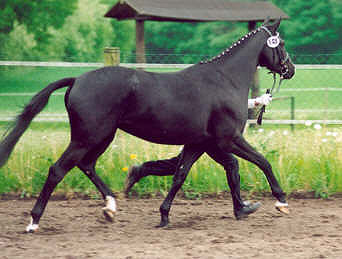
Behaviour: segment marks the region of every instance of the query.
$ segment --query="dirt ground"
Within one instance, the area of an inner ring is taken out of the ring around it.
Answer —
[[[40,223],[40,230],[34,234],[23,234],[29,219],[29,213],[36,200],[0,200],[0,258],[23,258],[27,259],[60,258],[70,259],[87,258],[161,259],[188,258],[288,258],[342,258],[342,198],[335,198],[327,200],[315,199],[288,199],[292,214],[288,216],[281,215],[274,208],[274,198],[259,198],[263,206],[246,220],[236,221],[233,216],[231,199],[211,198],[199,200],[186,200],[177,197],[170,212],[171,225],[163,229],[155,228],[159,221],[159,209],[162,199],[156,198],[150,199],[122,198],[117,200],[119,210],[113,223],[106,222],[101,211],[104,202],[97,200],[89,200],[79,199],[50,201]]]

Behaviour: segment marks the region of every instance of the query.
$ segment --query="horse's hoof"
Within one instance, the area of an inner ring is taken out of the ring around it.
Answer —
[[[113,222],[114,216],[116,212],[116,203],[114,197],[108,195],[107,197],[106,195],[106,207],[103,208],[103,213],[107,221]]]
[[[107,208],[103,208],[103,213],[107,221],[112,222],[113,222],[115,213],[115,211],[113,211]]]
[[[249,203],[245,202],[244,203],[245,206],[244,206],[238,210],[234,211],[234,214],[237,220],[240,220],[244,218],[247,218],[249,214],[253,213],[258,210],[258,209],[261,205],[261,203],[259,202],[253,203],[247,202]]]
[[[26,228],[26,233],[36,233],[38,231],[39,227],[39,225],[37,224],[33,224],[33,220],[31,217],[31,221],[30,223]]]
[[[156,228],[163,228],[167,226],[168,226],[169,222],[168,220],[166,221],[161,221],[159,225],[156,226]]]
[[[284,203],[277,201],[275,205],[276,209],[282,213],[287,214],[285,215],[289,215],[290,213],[288,206],[288,204],[286,203]]]
[[[166,227],[169,223],[169,221],[168,216],[164,215],[161,216],[161,221],[159,225],[156,226],[156,228],[161,228]]]
[[[132,166],[129,170],[129,171],[126,178],[124,190],[125,195],[128,196],[128,195],[135,183],[139,181],[141,177],[140,178],[140,173],[139,171],[140,167],[138,166]]]

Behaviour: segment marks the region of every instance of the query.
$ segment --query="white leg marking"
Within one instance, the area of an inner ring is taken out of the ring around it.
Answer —
[[[248,201],[243,201],[244,206],[248,206],[251,205],[251,202],[247,200]]]
[[[114,197],[110,196],[106,196],[106,207],[103,208],[103,212],[107,220],[112,221],[116,212],[116,203]]]
[[[39,227],[39,225],[37,224],[33,224],[33,219],[31,216],[31,220],[30,223],[26,228],[26,232],[32,233],[37,231]]]
[[[290,212],[288,208],[288,204],[287,203],[283,203],[279,201],[278,200],[275,204],[276,209],[285,214],[289,214]]]
[[[276,207],[288,207],[288,203],[283,203],[279,201],[278,200],[275,204]]]

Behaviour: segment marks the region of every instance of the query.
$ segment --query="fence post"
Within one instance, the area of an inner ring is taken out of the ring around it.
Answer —
[[[104,50],[104,65],[107,66],[116,66],[120,64],[120,48],[118,47],[106,47]]]
[[[253,81],[250,90],[251,94],[251,98],[255,98],[259,96],[260,96],[260,92],[259,75],[259,71],[257,70],[254,75]],[[257,113],[255,109],[248,109],[248,119],[256,119],[257,117]],[[256,21],[249,21],[248,24],[248,31],[250,31],[250,32],[256,29],[257,25]],[[251,128],[256,126],[256,124],[251,124],[249,125]]]
[[[291,99],[291,120],[295,120],[295,97],[293,96],[292,95],[290,101]],[[294,130],[294,126],[295,126],[292,122],[291,127],[292,132]]]

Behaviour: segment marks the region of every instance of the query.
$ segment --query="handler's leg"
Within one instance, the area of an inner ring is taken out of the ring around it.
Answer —
[[[243,201],[240,195],[240,182],[239,167],[238,160],[230,153],[222,152],[218,147],[214,148],[214,147],[207,151],[207,154],[218,163],[222,165],[226,172],[227,181],[230,188],[231,193],[233,202],[234,212],[236,219],[241,219],[246,217],[250,214],[254,212],[260,207],[260,203],[247,203]]]
[[[176,157],[174,157],[170,159],[151,161],[146,162],[141,165],[131,167],[127,175],[125,184],[125,188],[124,190],[125,194],[128,194],[134,185],[136,183],[142,178],[151,175],[161,176],[165,176],[174,175],[175,172],[181,155],[183,153],[181,153]]]

